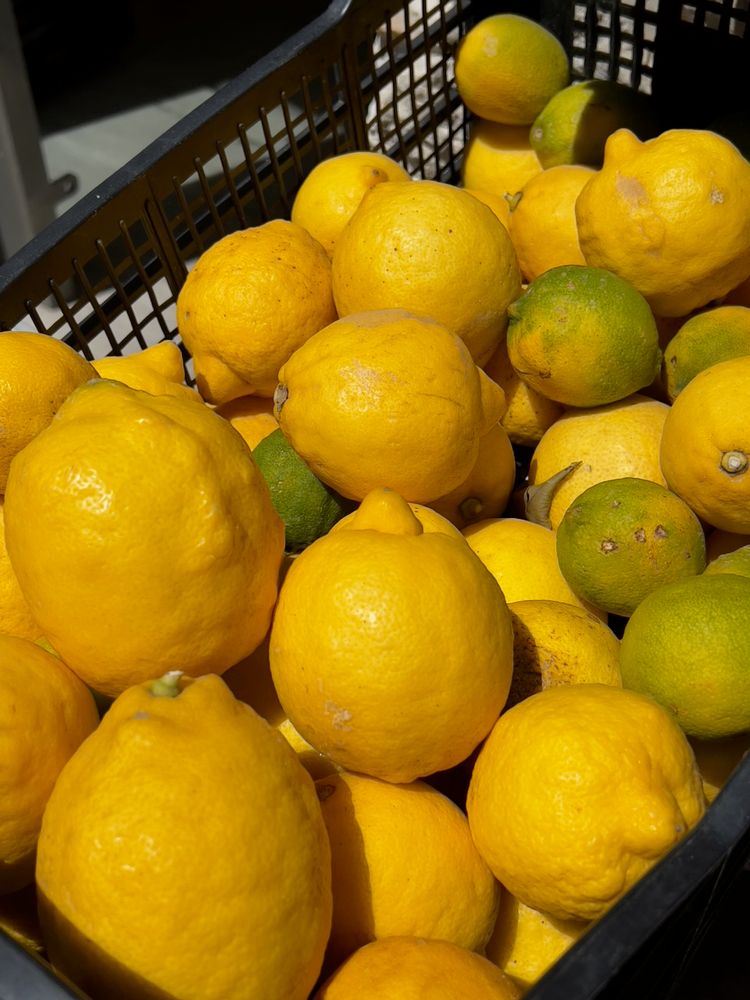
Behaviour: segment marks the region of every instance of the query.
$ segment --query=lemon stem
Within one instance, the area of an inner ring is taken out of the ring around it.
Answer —
[[[723,453],[720,463],[721,470],[733,475],[741,473],[747,469],[748,463],[748,456],[743,452],[738,450],[734,450]]]
[[[274,411],[279,414],[288,397],[288,389],[286,385],[278,383],[273,395]]]
[[[158,697],[177,697],[180,693],[180,682],[183,672],[179,670],[174,670],[166,673],[161,677],[152,682],[149,689],[151,694]]]
[[[582,463],[577,461],[564,468],[539,485],[529,485],[524,492],[524,500],[526,519],[548,528],[552,527],[549,515],[554,492],[558,485]]]

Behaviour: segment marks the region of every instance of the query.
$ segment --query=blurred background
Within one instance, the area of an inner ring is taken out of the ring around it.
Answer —
[[[92,0],[72,0],[64,5],[54,0],[0,0],[0,261],[7,258],[35,234],[225,83],[326,9],[329,0],[277,0],[271,3],[213,0],[210,4],[187,0],[126,0],[106,10]]]

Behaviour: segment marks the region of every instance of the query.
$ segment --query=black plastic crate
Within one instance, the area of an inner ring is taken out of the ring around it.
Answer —
[[[389,4],[376,0],[334,0],[323,14],[251,67],[154,142],[0,267],[0,329],[33,329],[63,339],[91,359],[124,352],[169,338],[178,342],[174,302],[192,261],[217,239],[234,230],[288,214],[297,188],[311,167],[327,156],[360,148],[378,149],[405,164],[414,176],[457,181],[470,118],[456,94],[452,61],[456,43],[474,22],[495,12],[512,11],[532,17],[559,36],[571,57],[574,78],[611,78],[652,96],[663,127],[709,127],[718,113],[746,112],[750,80],[750,17],[747,0],[548,0],[508,3],[479,0],[421,0]],[[602,919],[526,995],[529,1000],[577,1000],[681,997],[690,975],[690,959],[750,858],[750,760],[744,759],[698,826]],[[0,933],[0,1000],[51,1000],[84,996],[45,964]]]

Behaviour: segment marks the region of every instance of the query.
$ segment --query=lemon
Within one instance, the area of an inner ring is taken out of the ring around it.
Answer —
[[[642,143],[632,131],[620,128],[607,138],[603,165],[582,190],[576,203],[579,242],[588,265],[609,269],[631,283],[646,298],[657,316],[684,316],[731,291],[750,275],[750,164],[730,142],[707,130],[670,129]]]
[[[684,501],[660,484],[635,478],[627,477],[605,481],[591,486],[578,496],[567,509],[557,529],[556,540],[558,561],[564,577],[578,596],[609,613],[628,617],[647,595],[665,584],[702,573],[706,565],[705,540],[700,521]]]
[[[151,682],[133,685],[115,700],[96,730],[72,756],[58,778],[44,814],[37,863],[40,917],[52,964],[91,996],[269,1000],[307,1000],[320,972],[332,914],[330,847],[313,782],[283,738],[249,707],[236,700],[218,675],[187,679],[177,671]]]
[[[455,78],[459,97],[476,116],[496,122],[513,125],[530,125],[552,96],[568,84],[570,73],[569,59],[560,41],[541,24],[517,14],[501,13],[484,18],[471,28],[458,44],[455,60]]]
[[[503,340],[484,368],[485,373],[503,389],[506,400],[506,410],[501,419],[501,425],[505,430],[512,444],[532,448],[540,441],[544,433],[563,413],[564,407],[531,388],[527,383],[522,380],[511,364],[507,349],[507,341]]]
[[[397,308],[439,323],[465,342],[478,365],[488,360],[505,333],[508,304],[519,294],[521,285],[516,255],[508,232],[492,210],[468,192],[453,185],[431,180],[416,180],[407,184],[395,183],[379,184],[368,191],[337,241],[332,262],[332,286],[336,308],[341,319],[357,313]]]
[[[272,503],[285,524],[285,551],[289,553],[299,552],[317,538],[324,534],[345,514],[352,510],[353,504],[345,500],[319,480],[295,451],[279,427],[260,442],[253,451],[253,458],[269,487]]]
[[[278,422],[273,415],[273,398],[249,395],[239,397],[215,408],[215,412],[226,419],[239,433],[252,450],[266,437],[279,427]]]
[[[547,599],[514,601],[509,604],[514,634],[512,683],[506,706],[510,706],[539,691],[555,685],[577,683],[601,683],[621,686],[619,663],[619,640],[611,629],[591,612],[566,602]]]
[[[693,828],[705,811],[701,779],[686,737],[669,712],[651,698],[627,689],[600,684],[552,686],[519,702],[500,716],[476,757],[467,797],[467,813],[474,840],[499,881],[522,903],[563,920],[594,920],[600,917]]]
[[[565,405],[583,408],[603,405],[621,400],[650,384],[660,372],[661,357],[655,320],[646,300],[628,282],[604,269],[577,265],[563,265],[546,271],[531,282],[525,292],[510,305],[507,338],[508,356],[519,377],[539,393]]]
[[[345,497],[359,501],[375,488],[390,487],[410,502],[427,503],[450,492],[467,478],[478,459],[480,438],[501,418],[505,405],[504,392],[475,365],[466,343],[438,322],[397,309],[385,309],[347,315],[315,334],[280,368],[275,396],[275,413],[283,433],[318,478]],[[414,185],[391,185],[394,189]]]
[[[403,182],[411,179],[407,171],[393,159],[381,153],[367,150],[357,150],[325,158],[307,172],[293,199],[290,217],[292,222],[304,227],[324,248],[331,257],[336,240],[358,206],[365,192],[377,184],[390,181]]]
[[[657,120],[647,97],[616,81],[597,79],[590,79],[575,82],[554,94],[531,125],[530,142],[545,169],[564,164],[578,164],[599,168],[603,162],[605,142],[608,136],[619,128],[629,128],[642,139],[652,138],[657,132]]]
[[[479,118],[470,121],[468,136],[463,152],[460,175],[464,188],[470,191],[484,191],[503,199],[508,204],[508,198],[521,189],[529,180],[542,172],[542,167],[536,154],[529,143],[529,131],[527,126],[505,125]],[[507,211],[506,218],[501,220],[507,227]]]
[[[185,382],[185,373],[182,353],[175,341],[165,340],[128,355],[104,357],[91,363],[100,377],[119,381],[131,387],[155,394],[180,395],[200,403],[202,399],[196,390],[188,388]]]
[[[669,399],[673,401],[695,375],[719,361],[750,354],[750,308],[739,305],[722,305],[704,311],[692,316],[683,323],[664,348],[663,378]]]
[[[708,563],[704,572],[708,575],[726,573],[733,573],[744,576],[750,576],[750,545],[744,545],[732,551],[717,556]]]
[[[750,729],[750,681],[747,621],[750,610],[750,578],[733,574],[702,574],[689,579],[666,584],[645,597],[626,624],[621,641],[621,666],[623,685],[650,695],[671,711],[685,732],[692,736],[709,739],[726,737]]]

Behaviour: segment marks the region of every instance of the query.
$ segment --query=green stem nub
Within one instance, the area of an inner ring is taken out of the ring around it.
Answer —
[[[180,680],[184,671],[174,670],[166,673],[161,677],[152,682],[149,689],[151,694],[158,697],[168,697],[175,698],[181,693]]]

